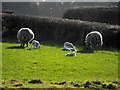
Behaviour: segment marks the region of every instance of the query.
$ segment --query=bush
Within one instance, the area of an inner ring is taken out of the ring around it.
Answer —
[[[120,0],[117,5],[119,10],[120,10]]]
[[[61,19],[57,18],[37,17],[33,16],[29,16],[13,15],[8,15],[3,21],[3,27],[5,27],[6,31],[5,32],[3,28],[3,33],[2,32],[3,38],[3,39],[8,37],[9,38],[16,38],[17,33],[20,28],[27,27],[32,29],[35,34],[35,39],[39,40],[40,41],[50,41],[60,43],[64,44],[63,43],[66,41],[68,41],[78,45],[84,45],[85,36],[91,31],[96,30],[101,32],[103,36],[104,40],[104,45],[108,47],[115,47],[119,48],[120,44],[119,39],[120,41],[120,27],[118,26],[105,24],[101,23],[91,22],[76,20]],[[13,36],[15,37],[10,37]]]
[[[85,21],[91,21],[95,22],[108,23],[116,25],[116,24],[119,25],[120,25],[120,21],[119,23],[120,19],[119,21],[118,16],[120,12],[117,7],[112,8],[111,6],[111,8],[99,7],[88,7],[90,8],[86,7],[83,7],[79,8],[73,8],[66,10],[66,11],[63,16],[63,18],[72,19],[77,19]]]

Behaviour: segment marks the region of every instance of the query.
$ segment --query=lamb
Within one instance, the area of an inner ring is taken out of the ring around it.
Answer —
[[[36,49],[37,49],[41,47],[40,43],[36,40],[33,40],[31,44],[31,49],[33,45]]]
[[[76,50],[74,45],[72,43],[66,42],[64,44],[63,50],[71,51],[68,53],[64,55],[66,56],[76,56],[76,51],[78,50]]]
[[[76,50],[74,45],[72,43],[66,42],[64,44],[63,50],[72,51],[76,51],[74,52],[78,51]]]
[[[88,47],[92,49],[96,48],[97,47],[101,47],[103,44],[103,38],[100,32],[96,31],[91,31],[93,32],[88,33],[85,38],[86,42],[85,40],[86,46],[87,47]]]
[[[64,55],[68,56],[76,56],[76,52],[74,51],[66,54]]]
[[[28,48],[28,43],[32,41],[34,38],[34,34],[32,30],[28,28],[22,28],[18,31],[17,36],[17,38],[20,43],[21,43],[20,47],[24,47],[25,43]]]

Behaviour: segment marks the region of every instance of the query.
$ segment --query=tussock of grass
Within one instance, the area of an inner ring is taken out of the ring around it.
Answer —
[[[46,45],[42,44],[42,47],[39,49],[35,49],[29,50],[29,48],[15,48],[20,45],[13,43],[2,43],[2,81],[5,82],[2,86],[13,87],[10,81],[12,80],[16,80],[18,82],[22,83],[23,86],[21,87],[44,87],[42,88],[49,87],[63,87],[65,86],[53,85],[49,84],[52,83],[66,81],[67,83],[71,81],[76,82],[94,81],[98,80],[99,81],[103,81],[108,82],[117,81],[118,79],[118,56],[119,52],[117,51],[112,51],[98,50],[93,53],[83,53],[77,52],[76,57],[67,57],[64,55],[68,52],[66,51],[62,51],[62,47],[60,45],[59,47]],[[44,83],[42,84],[31,84],[27,83],[31,80],[40,80]],[[81,50],[80,48],[78,49],[77,47],[77,50]],[[14,47],[14,48],[10,48],[10,47]]]

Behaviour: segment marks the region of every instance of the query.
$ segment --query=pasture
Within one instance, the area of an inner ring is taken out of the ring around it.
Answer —
[[[115,88],[109,86],[112,85],[116,88],[118,87],[118,57],[119,51],[115,50],[116,51],[110,50],[97,50],[93,53],[81,53],[82,47],[77,47],[78,52],[76,53],[76,57],[72,56],[73,57],[68,57],[64,55],[69,51],[62,51],[63,45],[57,45],[49,44],[42,43],[42,47],[39,49],[33,49],[29,50],[30,46],[27,48],[19,48],[19,44],[17,43],[13,43],[3,42],[2,45],[2,82],[3,88],[110,88]],[[98,84],[92,83],[94,82],[99,82]],[[85,85],[86,85],[90,86],[89,87],[85,87]],[[88,82],[92,84],[87,84]]]
[[[2,47],[2,87],[5,88],[61,88],[81,88],[104,89],[115,89],[119,87],[120,83],[118,80],[118,60],[120,44],[119,39],[120,41],[120,26],[118,25],[112,25],[104,23],[95,22],[91,22],[78,20],[73,20],[57,18],[52,18],[35,16],[19,15],[7,15],[2,18],[4,19],[2,33],[3,38]],[[30,49],[30,45],[28,48],[20,48],[18,43],[15,43],[18,41],[11,40],[16,38],[16,35],[18,31],[21,27],[28,27],[32,29],[35,35],[35,39],[39,41],[41,41],[42,47],[39,49]],[[103,36],[104,45],[103,46],[104,50],[95,50],[94,53],[87,53],[84,48],[85,45],[84,40],[86,34],[94,30],[100,31]],[[68,51],[62,51],[64,41],[68,41],[71,42],[75,45],[78,52],[76,53],[76,57],[74,56],[69,57],[64,55],[68,53]]]

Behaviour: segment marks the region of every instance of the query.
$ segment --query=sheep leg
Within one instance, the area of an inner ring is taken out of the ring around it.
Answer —
[[[28,47],[28,43],[26,43],[26,47]]]
[[[102,50],[102,46],[100,44],[99,46],[100,50]]]
[[[25,43],[24,44],[23,42],[22,47],[24,47]]]
[[[89,49],[90,47],[90,43],[88,42],[86,42],[86,48]]]
[[[23,48],[24,47],[24,43],[21,43],[20,47]]]
[[[31,50],[32,48],[32,43],[30,48]]]
[[[20,47],[23,47],[21,43]]]

